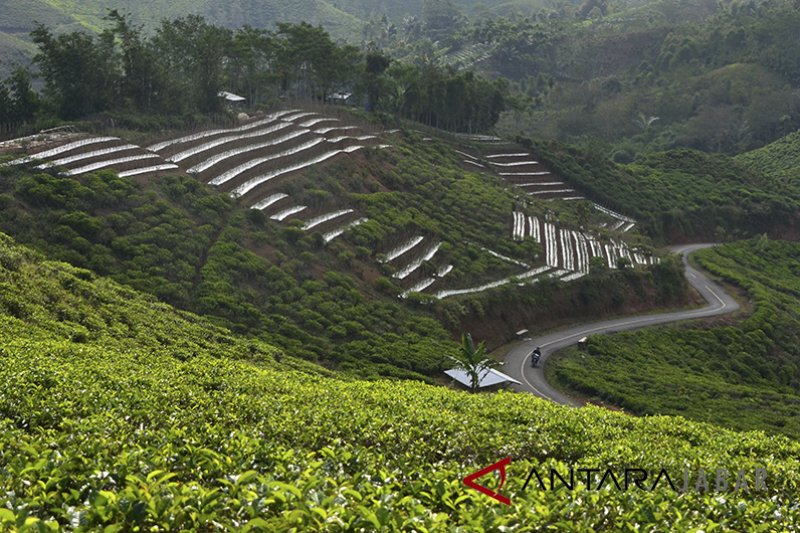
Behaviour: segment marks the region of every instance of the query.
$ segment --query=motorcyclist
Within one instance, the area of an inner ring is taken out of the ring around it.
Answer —
[[[537,346],[531,353],[530,355],[531,359],[531,364],[535,367],[538,363],[541,357],[541,351],[540,347]]]

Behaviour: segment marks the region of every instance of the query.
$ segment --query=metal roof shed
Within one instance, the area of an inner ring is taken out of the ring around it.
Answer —
[[[484,369],[479,375],[479,388],[484,388],[502,385],[509,383],[520,384],[520,382],[505,374],[494,369]],[[465,371],[458,369],[445,370],[445,374],[457,381],[466,387],[471,389],[471,378]]]
[[[246,98],[227,91],[222,91],[218,93],[218,97],[225,99],[227,102],[236,103],[242,102],[246,100]]]

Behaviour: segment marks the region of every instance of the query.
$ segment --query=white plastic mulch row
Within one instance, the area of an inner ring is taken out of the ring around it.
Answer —
[[[464,289],[460,289],[440,291],[434,296],[438,299],[442,299],[452,296],[475,293],[481,292],[507,284],[513,279],[525,279],[537,276],[551,269],[547,266],[543,266],[531,270],[520,275],[505,278],[476,287]]]
[[[571,196],[569,197],[560,197],[556,199],[559,200],[564,201],[579,200],[583,200],[586,198],[582,196]],[[551,199],[555,201],[556,198]]]
[[[330,138],[332,139],[327,139],[328,142],[333,143],[340,142],[344,140],[349,140],[364,141],[378,138],[374,135],[349,136],[345,135],[346,136],[341,136]]]
[[[610,216],[619,220],[622,220],[626,222],[635,222],[635,220],[613,211],[609,209],[594,203],[594,208]]]
[[[453,265],[449,264],[448,265],[441,267],[437,272],[434,277],[424,279],[411,287],[402,293],[401,292],[400,298],[406,298],[411,292],[421,292],[429,287],[434,283],[445,276],[453,270]]]
[[[547,266],[558,267],[558,258],[556,236],[556,229],[554,225],[546,222],[544,225],[545,233],[545,240],[546,262]]]
[[[66,171],[64,175],[69,176],[73,176],[101,169],[113,166],[119,164],[148,159],[160,159],[160,155],[149,153],[147,154],[142,154],[97,162],[70,170]]]
[[[614,225],[609,228],[612,230],[619,230],[626,222],[623,220],[619,220],[619,221],[614,224]]]
[[[591,251],[592,257],[600,257],[605,259],[602,245],[592,236],[588,236],[589,243]]]
[[[280,123],[252,132],[244,134],[233,135],[221,137],[194,147],[188,149],[178,153],[168,158],[169,161],[178,162],[216,147],[230,142],[267,135],[286,128],[290,127],[291,123],[281,122]]]
[[[124,144],[108,148],[86,152],[50,161],[36,167],[38,169],[43,169],[70,164],[79,161],[132,149],[139,149],[139,146],[131,144]]]
[[[324,242],[327,243],[334,239],[338,237],[348,230],[365,222],[369,219],[365,218],[360,218],[330,232],[324,234],[323,237]]]
[[[440,267],[436,274],[437,277],[440,278],[444,277],[451,272],[454,268],[453,264],[449,264],[442,267]]]
[[[324,117],[320,117],[318,118],[310,119],[298,125],[305,128],[309,128],[323,122],[338,122],[340,119]]]
[[[582,272],[588,271],[588,253],[585,240],[582,241],[583,236],[575,231],[569,231],[572,238],[572,243],[576,259],[575,270]]]
[[[478,162],[466,159],[464,159],[463,162],[469,164],[485,169],[486,167],[480,163],[478,163]]]
[[[540,224],[538,218],[534,216],[530,216],[528,217],[530,228],[530,235],[537,243],[541,243],[541,233]]]
[[[241,196],[263,183],[281,175],[292,172],[320,163],[337,155],[345,153],[351,153],[364,147],[359,145],[327,152],[310,160],[285,167],[268,173],[249,180],[231,191],[231,195],[235,197]]]
[[[356,126],[336,126],[334,127],[329,127],[321,128],[314,130],[314,133],[322,135],[335,131],[347,131],[351,130],[360,129]]]
[[[481,246],[480,248],[488,253],[492,256],[507,262],[521,266],[525,268],[529,268],[528,264],[518,260],[509,257],[489,249]],[[524,229],[525,219],[523,216],[523,226],[522,233],[524,237],[525,230]]]
[[[257,128],[275,121],[286,114],[295,112],[298,110],[284,110],[267,115],[265,118],[239,127],[214,130],[207,130],[186,136],[157,143],[148,147],[148,150],[156,152],[160,151],[172,145],[189,142],[220,134],[241,132]]]
[[[126,171],[121,172],[117,175],[120,177],[129,177],[148,173],[165,171],[170,170],[178,169],[179,167],[177,165],[170,163],[161,164],[147,167],[142,167]]]
[[[629,263],[634,266],[634,259],[632,255],[629,247],[623,244],[617,244],[618,248],[620,249],[621,253],[624,257],[628,259]]]
[[[442,243],[439,242],[430,247],[423,255],[412,261],[401,270],[397,272],[393,275],[394,278],[402,280],[415,271],[426,261],[431,260],[436,254],[440,248]]]
[[[47,159],[72,150],[93,144],[102,143],[121,140],[117,137],[92,137],[94,138],[83,139],[78,141],[74,141],[54,148],[26,156],[12,161],[7,164],[11,165],[17,165],[43,159]]]
[[[514,211],[513,214],[513,218],[512,239],[518,241],[522,240],[524,237],[525,217],[523,213]]]
[[[563,268],[571,271],[575,270],[573,250],[572,246],[570,230],[560,229],[559,234],[563,261],[562,262]]]
[[[472,160],[477,160],[479,159],[475,156],[465,152],[459,150],[455,150],[456,153],[468,158]]]
[[[281,200],[288,197],[288,194],[282,193],[277,193],[268,196],[251,206],[251,209],[263,210],[267,208]]]
[[[564,185],[564,182],[558,181],[553,181],[549,182],[519,183],[514,185],[521,187],[530,187],[549,186]]]
[[[623,232],[627,232],[634,227],[635,223],[633,222],[629,223],[622,229]]]
[[[282,120],[293,122],[301,118],[304,118],[316,115],[319,115],[314,112],[305,112],[301,111],[301,112],[283,116]]]
[[[657,258],[651,255],[646,255],[639,251],[634,252],[634,257],[637,263],[643,265],[652,265],[658,262]]]
[[[291,148],[277,153],[266,156],[253,159],[228,170],[209,181],[211,185],[220,185],[225,183],[247,171],[255,167],[264,163],[299,153],[303,151],[311,148],[325,141],[319,138],[316,138],[309,141],[302,143]]]
[[[576,280],[581,278],[587,275],[587,273],[585,272],[576,272],[569,274],[560,278],[560,281],[567,282]]]
[[[564,189],[551,190],[531,191],[526,194],[537,195],[555,193],[562,193],[575,192],[574,189],[568,188]]]
[[[497,173],[501,176],[508,177],[524,177],[539,176],[543,176],[550,175],[550,171],[540,171],[536,172],[503,172]]]
[[[536,161],[532,160],[526,161],[521,161],[505,163],[490,162],[490,164],[501,167],[511,167],[520,166],[535,165],[540,164]]]
[[[307,209],[307,206],[298,205],[296,206],[290,207],[280,211],[271,216],[270,219],[278,221],[282,221],[293,214],[295,214]]]
[[[532,154],[526,153],[505,153],[503,154],[495,154],[487,156],[486,155],[486,159],[509,158],[523,157],[527,157]]]
[[[198,173],[203,172],[213,166],[225,160],[248,152],[276,146],[309,133],[309,130],[296,130],[287,134],[263,143],[252,144],[237,148],[232,149],[219,153],[188,169],[189,173]]]
[[[385,263],[389,262],[404,254],[414,248],[424,240],[424,236],[415,236],[399,246],[391,250],[386,254],[385,259],[381,262]]]
[[[455,134],[459,137],[470,140],[481,142],[493,142],[502,141],[502,139],[498,137],[494,136],[477,134]]]
[[[305,232],[306,231],[310,230],[317,226],[326,222],[350,213],[355,211],[352,209],[344,209],[324,214],[313,218],[306,221],[302,228]]]
[[[434,277],[430,277],[422,280],[400,294],[400,298],[406,298],[409,293],[416,292],[421,292],[429,287],[438,280]]]

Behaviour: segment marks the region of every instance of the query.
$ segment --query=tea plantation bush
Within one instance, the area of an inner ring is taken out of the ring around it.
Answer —
[[[759,432],[738,433],[673,417],[636,418],[596,408],[569,409],[520,394],[469,394],[413,382],[391,381],[359,382],[326,376],[324,371],[280,354],[266,345],[240,339],[198,317],[181,312],[83,270],[47,261],[3,236],[0,240],[0,483],[0,528],[7,530],[133,531],[138,530],[346,531],[410,530],[425,531],[571,530],[578,531],[744,530],[753,531],[789,530],[796,526],[797,442]],[[768,470],[768,490],[762,493],[676,493],[667,487],[650,490],[522,490],[529,468],[568,467],[714,468]],[[510,507],[497,503],[462,485],[463,476],[508,455],[514,456],[503,493],[512,499]]]

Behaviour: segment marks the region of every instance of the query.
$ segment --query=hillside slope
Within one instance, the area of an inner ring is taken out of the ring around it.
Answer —
[[[453,138],[426,138],[411,130],[387,130],[343,110],[334,118],[327,107],[320,111],[281,110],[232,128],[160,135],[144,148],[117,137],[79,135],[40,146],[24,140],[28,152],[8,156],[9,165],[0,166],[0,230],[53,256],[151,293],[176,306],[215,317],[224,325],[259,337],[296,354],[360,376],[438,377],[462,330],[462,318],[478,315],[482,324],[506,341],[508,321],[501,306],[484,306],[489,294],[504,287],[542,303],[530,321],[544,325],[567,316],[577,317],[603,309],[683,304],[685,286],[674,283],[676,266],[653,270],[658,258],[636,231],[636,223],[594,208],[589,201],[566,199],[568,186],[516,147],[495,142],[482,146]],[[573,281],[595,275],[606,290],[594,290]],[[602,272],[590,271],[590,258],[599,262]]]
[[[772,179],[775,188],[783,188],[790,186],[800,189],[800,131],[796,131],[762,148],[736,156],[736,161]]]
[[[668,416],[639,419],[595,408],[567,409],[521,394],[473,395],[410,382],[348,382],[286,368],[267,347],[241,341],[199,319],[179,313],[110,282],[60,263],[50,263],[1,235],[0,262],[3,301],[0,307],[0,413],[0,488],[8,499],[0,512],[2,528],[48,526],[88,531],[111,525],[111,530],[140,528],[328,531],[398,529],[438,531],[460,526],[474,530],[496,530],[502,526],[537,529],[549,527],[579,531],[712,528],[758,531],[792,528],[798,517],[794,500],[800,447],[796,442],[759,433],[737,433]],[[680,486],[682,468],[745,472],[751,493],[676,493],[664,482],[654,490],[617,491],[609,481],[599,490],[522,490],[529,468],[570,467],[667,469]],[[511,506],[499,504],[462,485],[462,477],[505,456],[514,457],[502,493],[511,498]],[[767,469],[767,490],[755,491],[755,468]]]
[[[577,390],[641,414],[679,414],[693,419],[709,421],[740,429],[759,429],[800,437],[800,418],[795,407],[800,401],[800,303],[799,265],[800,245],[783,241],[772,241],[762,238],[725,245],[697,253],[698,261],[706,270],[743,288],[754,298],[754,309],[751,315],[739,322],[720,321],[706,325],[672,326],[638,332],[592,338],[587,353],[572,351],[569,358],[556,361],[551,371],[558,380]]]

